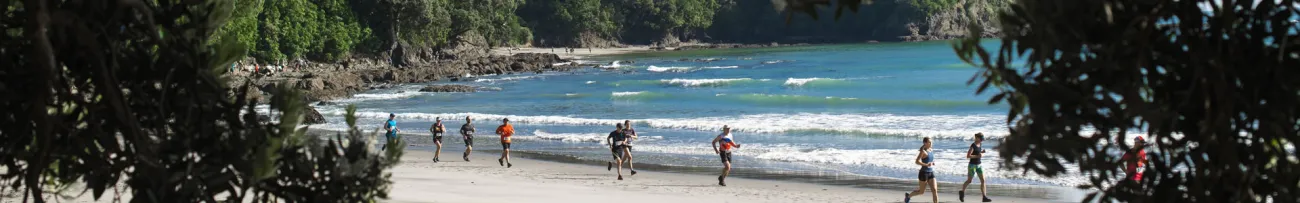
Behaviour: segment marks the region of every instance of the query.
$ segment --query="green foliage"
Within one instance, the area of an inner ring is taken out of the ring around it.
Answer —
[[[612,17],[613,10],[602,4],[600,0],[559,0],[557,1],[531,1],[517,13],[522,16],[527,16],[531,18],[527,23],[537,35],[546,37],[538,39],[539,45],[550,46],[562,46],[577,45],[582,34],[592,34],[598,37],[609,39],[617,36],[618,26]]]
[[[1084,202],[1300,202],[1300,191],[1296,191],[1300,168],[1295,149],[1300,148],[1300,91],[1300,42],[1295,19],[1300,19],[1300,11],[1295,0],[1272,1],[1164,0],[1140,1],[1116,0],[1081,1],[1019,0],[999,16],[1003,35],[1000,45],[989,50],[980,45],[980,38],[970,37],[953,45],[960,58],[983,69],[972,81],[980,83],[979,92],[992,90],[995,94],[990,102],[1006,102],[1010,107],[1008,122],[1010,133],[998,148],[1004,165],[1055,177],[1074,170],[1090,178],[1086,187],[1095,190]],[[1134,148],[1126,141],[1134,139],[1130,134],[1146,134],[1153,150],[1141,181],[1120,179],[1124,162],[1116,155]],[[978,26],[972,26],[972,36],[981,32]],[[1078,169],[1066,169],[1068,163],[1078,164]]]
[[[122,182],[134,202],[208,202],[282,199],[303,202],[366,202],[385,195],[388,183],[386,172],[401,154],[380,155],[364,150],[364,142],[354,138],[346,149],[334,147],[323,148],[303,136],[307,129],[298,127],[306,105],[299,93],[281,84],[269,102],[271,113],[280,115],[278,121],[263,120],[254,109],[255,101],[245,100],[251,85],[231,89],[222,77],[230,64],[246,55],[247,30],[222,25],[228,20],[237,21],[248,17],[232,10],[234,1],[155,1],[125,0],[99,3],[43,2],[1,14],[6,19],[19,19],[0,23],[11,31],[0,35],[0,40],[11,42],[0,45],[0,64],[14,68],[0,70],[0,95],[12,99],[0,100],[0,105],[9,110],[0,112],[0,182],[10,190],[22,191],[34,202],[45,202],[49,186],[83,185],[96,199]],[[147,18],[106,17],[131,12]],[[318,163],[349,163],[342,165],[322,165]],[[211,39],[221,29],[219,41]],[[312,173],[300,173],[306,170],[324,171]],[[331,158],[339,162],[319,161]]]
[[[912,6],[914,6],[918,10],[926,14],[931,14],[939,12],[945,10],[953,9],[959,4],[963,2],[963,0],[909,0]]]

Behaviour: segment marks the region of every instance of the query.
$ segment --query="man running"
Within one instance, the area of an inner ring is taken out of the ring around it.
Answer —
[[[740,146],[733,137],[730,132],[729,126],[723,125],[723,132],[713,139],[712,143],[711,143],[715,152],[720,155],[722,163],[725,165],[721,175],[718,178],[718,184],[721,186],[726,186],[725,179],[728,176],[731,169],[732,153],[732,148],[739,148]],[[722,147],[720,150],[718,144],[722,142]]]
[[[1125,167],[1126,179],[1136,182],[1140,182],[1143,175],[1142,169],[1147,161],[1147,157],[1145,149],[1146,141],[1141,137],[1139,136],[1135,138],[1135,146],[1124,154],[1121,160],[1125,161],[1126,169]]]
[[[626,120],[623,124],[623,133],[626,139],[624,141],[623,158],[628,165],[632,176],[636,175],[637,173],[632,163],[632,157],[631,153],[632,143],[637,137],[637,134],[633,128],[631,124],[630,120]]]
[[[398,132],[400,131],[397,127],[397,123],[395,120],[395,114],[390,113],[390,117],[386,122],[384,126],[386,133],[387,142],[381,148],[381,150],[386,150],[387,144],[399,139],[398,136]]]
[[[433,140],[436,146],[435,155],[434,153],[433,162],[435,163],[439,162],[440,153],[441,151],[443,134],[446,133],[440,117],[437,117],[435,123],[430,126],[430,131],[432,135]]]
[[[981,165],[981,158],[985,151],[982,147],[982,142],[985,136],[981,133],[975,133],[975,142],[971,144],[966,155],[967,158],[970,159],[968,167],[968,174],[967,179],[964,183],[961,190],[959,190],[959,201],[964,202],[964,193],[968,185],[972,184],[972,178],[977,175],[980,181],[980,186],[981,194],[983,197],[982,202],[991,202],[992,200],[987,197],[984,174]]]
[[[611,152],[613,156],[614,161],[611,162],[611,165],[616,162],[618,165],[618,180],[623,180],[622,173],[622,166],[624,162],[623,156],[625,155],[624,151],[626,150],[625,144],[626,144],[627,135],[625,133],[623,124],[616,124],[616,130],[612,131],[609,135],[606,140],[610,145]],[[607,167],[607,171],[608,170],[613,167]]]
[[[511,141],[510,137],[514,134],[514,128],[509,123],[508,118],[502,120],[504,123],[497,128],[496,133],[500,136],[500,140],[503,148],[502,156],[498,160],[500,165],[505,166],[509,168],[513,166],[509,162],[509,153],[511,145]]]
[[[463,154],[463,159],[467,162],[471,161],[468,158],[472,150],[473,140],[473,135],[476,131],[469,116],[467,116],[465,124],[461,125],[460,132],[462,134],[464,142],[466,148]]]

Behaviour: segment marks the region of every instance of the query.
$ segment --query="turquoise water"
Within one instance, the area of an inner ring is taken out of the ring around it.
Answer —
[[[438,82],[432,84],[460,84],[501,88],[497,91],[470,93],[422,93],[414,91],[425,84],[410,84],[391,89],[366,92],[337,102],[358,105],[362,122],[377,128],[389,113],[395,113],[404,132],[426,135],[429,124],[437,117],[444,118],[449,132],[456,132],[466,115],[474,118],[480,133],[477,145],[482,149],[499,149],[491,130],[507,116],[517,127],[515,151],[572,157],[580,160],[603,161],[610,157],[602,142],[615,123],[631,119],[642,138],[635,142],[636,163],[690,167],[721,167],[708,142],[729,124],[744,147],[735,153],[736,168],[768,170],[828,172],[914,181],[919,167],[913,164],[922,137],[936,138],[936,173],[942,182],[964,182],[968,162],[963,156],[975,133],[983,132],[992,139],[983,147],[990,150],[983,163],[990,184],[1072,186],[1085,182],[1081,176],[1048,178],[997,167],[996,139],[1005,135],[1006,105],[987,105],[988,95],[977,95],[967,81],[979,71],[957,59],[947,42],[929,42],[667,52],[590,58],[583,62],[606,64],[604,69],[593,68],[575,72],[489,76],[457,82]],[[330,122],[314,128],[342,129],[342,106],[318,107]],[[449,151],[460,150],[461,140],[448,138]],[[407,140],[429,140],[418,137]]]

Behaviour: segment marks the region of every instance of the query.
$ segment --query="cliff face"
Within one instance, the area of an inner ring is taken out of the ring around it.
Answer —
[[[929,14],[921,14],[907,17],[906,27],[908,34],[900,38],[905,41],[943,40],[963,37],[969,34],[969,24],[974,23],[984,27],[984,33],[980,33],[981,37],[995,37],[1001,30],[994,24],[998,9],[1005,8],[1007,1],[1003,0],[966,0],[952,8]]]

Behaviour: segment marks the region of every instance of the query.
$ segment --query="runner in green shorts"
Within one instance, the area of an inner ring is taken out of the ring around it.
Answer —
[[[965,191],[968,185],[972,183],[972,178],[977,175],[978,175],[980,182],[980,188],[983,202],[991,202],[992,200],[987,197],[984,174],[981,165],[981,158],[985,151],[982,147],[982,142],[984,139],[983,133],[975,133],[975,141],[968,150],[966,157],[970,159],[968,167],[968,174],[967,179],[964,183],[961,190],[959,192],[959,200],[964,202]]]

